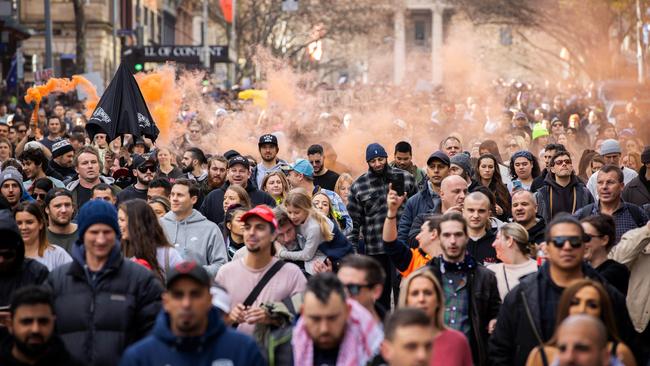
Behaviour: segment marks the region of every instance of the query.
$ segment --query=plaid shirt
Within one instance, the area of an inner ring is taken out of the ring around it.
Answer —
[[[348,211],[353,221],[353,228],[349,238],[356,250],[358,250],[358,243],[361,234],[365,243],[365,254],[372,255],[384,254],[385,252],[382,237],[383,226],[387,210],[386,197],[388,193],[388,178],[379,177],[369,172],[362,174],[351,186],[348,202]],[[400,169],[389,167],[388,168],[386,177],[390,176],[390,174],[401,174],[404,176],[405,190],[410,197],[417,193],[417,190],[414,178],[411,174]]]
[[[618,243],[623,235],[628,231],[643,226],[648,220],[646,213],[639,206],[629,203],[621,201],[619,208],[613,213],[613,218],[615,223],[616,233],[616,243]],[[600,213],[600,202],[585,206],[574,214],[577,218],[581,219],[591,215],[595,215]],[[630,211],[636,210],[635,215]]]
[[[449,271],[442,274],[442,283],[445,299],[445,304],[444,321],[447,326],[453,329],[463,332],[466,336],[471,337],[471,325],[469,315],[469,297],[467,283],[467,274],[463,272],[453,272]]]

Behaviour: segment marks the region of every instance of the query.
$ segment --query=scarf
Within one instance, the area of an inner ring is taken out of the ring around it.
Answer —
[[[347,303],[350,308],[350,312],[347,321],[345,332],[339,348],[336,365],[345,366],[360,366],[365,365],[379,352],[379,348],[383,338],[383,332],[380,325],[375,321],[371,314],[356,301],[348,299]],[[304,318],[301,317],[294,328],[292,336],[292,345],[295,365],[308,366],[313,366],[314,348],[313,342],[307,332],[304,322]]]
[[[446,261],[441,254],[440,257],[440,267],[441,273],[446,273],[447,271],[452,272],[467,272],[475,268],[476,268],[477,264],[473,257],[468,254],[467,253],[463,261],[455,263]]]

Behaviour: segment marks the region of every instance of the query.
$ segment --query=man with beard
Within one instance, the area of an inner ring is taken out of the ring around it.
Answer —
[[[203,167],[207,160],[203,151],[196,147],[191,147],[186,150],[183,155],[181,163],[183,172],[189,180],[193,180],[200,184],[208,177],[208,173]]]
[[[63,181],[74,179],[76,178],[77,174],[73,166],[74,151],[73,147],[67,139],[64,139],[56,142],[52,145],[52,156],[49,162],[49,169],[58,173],[63,179]]]
[[[546,226],[545,220],[537,215],[538,209],[537,201],[532,193],[524,190],[519,190],[512,193],[512,209],[513,221],[523,226],[527,230],[529,237],[529,243],[538,245],[544,242],[544,234]]]
[[[118,193],[117,198],[117,205],[132,199],[140,199],[147,200],[147,193],[149,184],[153,179],[158,167],[155,159],[151,157],[146,158],[140,155],[134,155],[132,166],[136,169],[133,169],[133,173],[137,180],[135,183],[125,188],[125,189]]]
[[[387,210],[387,204],[385,198],[388,193],[390,179],[404,180],[404,192],[410,197],[416,194],[417,190],[413,176],[400,169],[389,167],[387,160],[388,156],[384,148],[379,143],[372,143],[366,147],[366,160],[368,164],[368,171],[355,180],[351,186],[348,204],[348,211],[353,221],[353,228],[349,238],[354,248],[359,252],[359,242],[362,235],[365,247],[361,252],[374,258],[379,261],[387,274],[382,295],[378,302],[386,308],[390,308],[390,297],[395,269],[386,253],[381,235]],[[398,220],[397,216],[388,218]]]
[[[430,214],[437,214],[441,213],[441,202],[440,198],[441,182],[449,175],[450,162],[450,158],[443,152],[439,150],[431,154],[427,161],[427,166],[428,180],[425,182],[426,188],[420,191],[406,202],[404,210],[399,221],[399,232],[398,239],[404,243],[408,243],[412,247],[417,247],[417,242],[415,238],[422,224],[424,216]],[[397,160],[397,151],[396,153],[396,162]]]
[[[202,186],[203,194],[206,195],[214,190],[222,187],[226,181],[227,172],[227,168],[228,162],[225,157],[219,155],[211,157],[208,161],[208,178],[203,182]]]
[[[578,209],[586,205],[594,202],[592,195],[583,183],[575,175],[571,157],[569,152],[565,151],[558,151],[550,160],[548,166],[549,172],[545,179],[545,185],[540,188],[535,194],[538,208],[538,214],[548,222],[557,214],[561,212],[565,212],[571,214],[575,213]]]
[[[234,260],[224,265],[217,274],[215,282],[224,288],[231,297],[230,310],[226,322],[230,325],[236,325],[238,330],[246,334],[252,335],[256,324],[265,324],[270,320],[267,312],[262,305],[281,301],[305,290],[306,280],[301,270],[294,264],[281,261],[274,256],[275,252],[274,241],[277,237],[278,223],[272,209],[264,205],[260,205],[244,213],[240,219],[244,224],[244,244],[246,248],[246,253],[242,258]],[[254,299],[244,306],[244,303],[266,273],[271,273],[265,285]]]
[[[281,165],[285,165],[287,163],[277,157],[279,150],[277,137],[271,134],[265,134],[259,138],[258,146],[260,155],[262,161],[254,167],[252,174],[253,181],[257,187],[260,187],[264,178],[268,172],[278,169]]]
[[[474,258],[467,253],[468,235],[467,223],[460,213],[451,212],[443,215],[440,222],[440,243],[442,255],[431,260],[427,265],[439,281],[445,293],[444,306],[445,310],[444,321],[446,326],[464,333],[470,343],[474,365],[488,365],[487,350],[489,333],[498,314],[501,301],[494,272],[478,264]]]
[[[427,183],[427,176],[425,172],[414,164],[412,158],[413,160],[412,148],[411,144],[405,141],[400,141],[395,145],[394,156],[394,161],[390,163],[390,166],[398,168],[408,172],[414,177],[419,191],[425,190]]]
[[[256,188],[251,178],[250,165],[249,160],[239,155],[236,155],[230,159],[228,163],[227,182],[220,188],[209,193],[203,202],[200,208],[200,212],[209,220],[217,224],[221,224],[224,218],[223,201],[225,192],[230,185],[238,185],[244,188],[249,195],[253,206],[257,205],[264,204],[274,207],[276,204],[275,200],[267,193]]]
[[[322,146],[316,144],[310,146],[307,151],[308,159],[313,168],[314,184],[330,191],[334,191],[334,188],[339,177],[339,174],[327,168],[325,163],[324,150]]]
[[[56,244],[64,248],[68,253],[72,253],[72,247],[78,238],[77,224],[71,222],[74,215],[74,205],[71,192],[63,188],[56,188],[47,193],[45,200],[45,212],[48,218],[47,236],[48,242]]]
[[[10,335],[3,340],[0,346],[0,364],[8,366],[30,365],[39,366],[44,365],[58,366],[79,365],[69,354],[60,338],[54,332],[55,317],[52,293],[43,286],[26,286],[15,292],[10,309],[10,320],[7,328]]]
[[[224,324],[220,310],[214,306],[210,289],[212,280],[206,271],[195,262],[181,262],[172,268],[167,278],[166,291],[162,296],[164,311],[159,314],[152,333],[126,350],[120,364],[122,366],[153,364],[216,365],[266,365],[259,349],[253,339],[234,330]],[[196,342],[197,337],[204,341]]]

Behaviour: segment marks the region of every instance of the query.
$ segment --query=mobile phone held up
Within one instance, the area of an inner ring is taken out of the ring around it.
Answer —
[[[391,174],[390,178],[389,179],[389,183],[391,184],[392,190],[396,191],[396,192],[399,196],[403,196],[405,192],[405,186],[404,175],[402,174]]]

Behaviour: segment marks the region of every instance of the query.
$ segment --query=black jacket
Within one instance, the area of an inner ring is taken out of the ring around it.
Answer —
[[[648,189],[648,183],[645,177],[646,171],[646,167],[642,166],[639,172],[639,175],[630,181],[625,187],[622,194],[622,197],[625,202],[632,203],[641,206],[650,203],[650,192]]]
[[[499,312],[496,328],[489,341],[489,358],[492,365],[524,365],[531,350],[543,342],[547,342],[551,336],[544,336],[541,321],[541,307],[547,305],[541,287],[550,281],[549,263],[545,263],[543,267],[538,271],[522,277],[518,286],[514,287],[506,296]],[[632,327],[625,304],[625,299],[621,293],[610,285],[592,268],[585,263],[582,270],[586,277],[604,284],[612,301],[613,308],[617,310],[615,314],[620,336],[626,344],[631,345],[630,338]],[[526,309],[531,313],[529,319]]]
[[[74,361],[57,334],[52,334],[51,344],[46,354],[35,364],[33,366],[81,366],[82,364]],[[5,366],[32,366],[28,364],[20,362],[14,358],[11,352],[14,345],[14,338],[7,334],[3,339],[0,345],[0,365]]]
[[[10,211],[3,208],[0,212],[0,239],[4,248],[13,247],[16,251],[16,256],[13,263],[7,266],[6,271],[0,272],[0,306],[6,306],[10,304],[11,298],[13,293],[20,288],[29,285],[38,285],[44,283],[47,279],[49,272],[46,266],[30,258],[25,258],[25,251],[23,241],[20,235],[19,230]]]
[[[537,217],[537,222],[534,226],[527,230],[529,235],[529,243],[539,244],[545,241],[545,237],[546,223],[544,219],[540,217]]]
[[[49,176],[51,176],[61,180],[62,181],[72,180],[77,179],[78,175],[76,171],[73,167],[67,168],[60,165],[54,160],[50,160],[48,166],[46,173]],[[61,178],[51,174],[52,172],[56,172]]]
[[[474,335],[469,341],[472,351],[473,360],[475,365],[487,365],[488,361],[487,357],[488,353],[488,325],[491,319],[496,319],[501,303],[500,296],[498,292],[496,276],[492,271],[480,265],[478,265],[468,273],[468,284],[470,304],[469,306],[470,312],[469,316],[471,324],[471,331]],[[427,265],[433,272],[438,280],[442,282],[442,274],[440,270],[440,257],[436,257],[430,261]]]
[[[566,187],[563,187],[556,182],[553,173],[549,173],[545,179],[545,184],[535,194],[538,206],[538,215],[544,218],[545,222],[550,222],[554,215],[560,212],[566,212],[570,214],[574,213],[579,209],[589,204],[594,202],[592,195],[585,185],[573,174],[570,182]],[[575,194],[575,203],[574,200],[574,192]]]
[[[411,237],[410,233],[417,216],[423,214],[427,214],[440,213],[441,207],[441,200],[438,194],[429,190],[427,182],[425,188],[407,200],[399,220],[398,235],[398,239],[403,242],[407,243]],[[417,233],[419,233],[421,224],[417,228]]]
[[[72,251],[73,261],[57,268],[50,274],[49,282],[55,296],[56,326],[57,332],[74,358],[86,365],[117,365],[125,348],[148,334],[161,307],[162,286],[152,273],[142,266],[122,257],[119,244],[115,245],[104,268],[96,273],[90,273],[85,266],[85,252],[82,244],[76,243]]]
[[[221,223],[224,219],[223,200],[225,192],[230,185],[227,181],[221,188],[211,191],[204,199],[199,211],[209,220],[217,224]],[[276,201],[267,193],[256,188],[250,178],[246,186],[246,190],[251,200],[252,205],[256,206],[261,204],[265,204],[271,207],[276,207]]]

